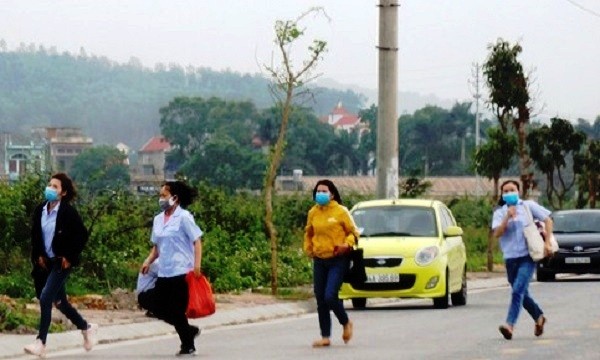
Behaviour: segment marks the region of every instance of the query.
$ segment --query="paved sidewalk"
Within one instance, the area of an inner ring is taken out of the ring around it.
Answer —
[[[216,314],[206,318],[190,320],[190,323],[205,329],[209,329],[223,326],[257,322],[286,317],[297,316],[317,311],[314,300],[289,302],[249,307],[219,310],[218,305]],[[120,325],[103,326],[99,329],[97,337],[99,343],[104,344],[170,334],[175,334],[173,327],[159,320]],[[35,335],[22,335],[0,334],[0,359],[17,359],[36,358],[23,352],[23,347],[35,339]],[[79,330],[49,335],[47,350],[50,354],[57,351],[78,348],[82,347],[82,336]],[[499,287],[508,285],[505,276],[494,276],[487,278],[469,279],[468,284],[469,290]],[[370,304],[381,304],[397,302],[399,299],[369,299]]]

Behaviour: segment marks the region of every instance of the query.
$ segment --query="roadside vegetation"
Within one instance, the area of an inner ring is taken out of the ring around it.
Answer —
[[[118,288],[134,289],[139,267],[150,248],[150,234],[152,217],[158,212],[157,196],[138,196],[121,189],[90,193],[81,188],[76,204],[90,232],[90,239],[84,251],[82,266],[76,270],[69,284],[69,293],[75,295],[94,293],[107,294]],[[200,197],[189,208],[205,233],[203,237],[204,244],[203,271],[210,279],[216,292],[228,292],[270,286],[270,244],[263,222],[264,210],[260,195],[243,192],[233,193],[200,183],[196,186]],[[0,292],[12,298],[32,299],[34,295],[30,274],[30,215],[34,206],[42,200],[42,191],[45,178],[33,177],[14,184],[0,184],[0,217],[4,231],[0,235],[0,256],[7,260],[0,265]],[[311,283],[310,261],[302,252],[303,229],[306,214],[312,203],[309,193],[274,196],[274,220],[280,233],[278,268],[279,280],[283,288],[295,287]],[[483,270],[487,248],[487,229],[491,212],[491,203],[483,199],[456,198],[447,202],[464,230],[469,256],[469,271]],[[345,194],[344,201],[348,207],[367,197],[354,194]]]

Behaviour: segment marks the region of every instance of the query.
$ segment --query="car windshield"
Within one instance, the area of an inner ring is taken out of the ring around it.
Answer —
[[[368,236],[372,237],[381,236],[415,236],[432,237],[437,235],[435,216],[433,209],[424,207],[396,206],[385,206],[381,207],[373,207],[358,209],[352,213],[353,218],[357,226],[361,231],[361,236]]]
[[[558,233],[600,233],[600,211],[596,212],[589,211],[581,211],[583,212],[557,213],[553,214],[552,218],[554,223],[553,232]]]

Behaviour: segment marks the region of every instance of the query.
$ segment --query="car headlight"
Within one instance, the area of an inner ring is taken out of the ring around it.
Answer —
[[[439,253],[439,248],[436,246],[430,246],[421,249],[416,253],[415,257],[415,261],[417,265],[424,266],[428,265],[435,260]]]

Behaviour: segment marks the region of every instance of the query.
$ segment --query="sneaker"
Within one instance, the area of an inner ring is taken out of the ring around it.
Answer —
[[[183,345],[180,349],[180,350],[177,354],[176,352],[176,356],[195,356],[195,354],[196,350],[194,346],[190,347],[183,347]]]
[[[83,346],[86,351],[91,351],[96,341],[96,334],[99,326],[96,324],[90,323],[87,330],[82,330],[82,333],[84,340]]]
[[[42,342],[40,339],[36,339],[36,341],[35,342],[24,347],[24,351],[28,354],[35,355],[41,358],[44,358],[46,354],[46,347]]]

